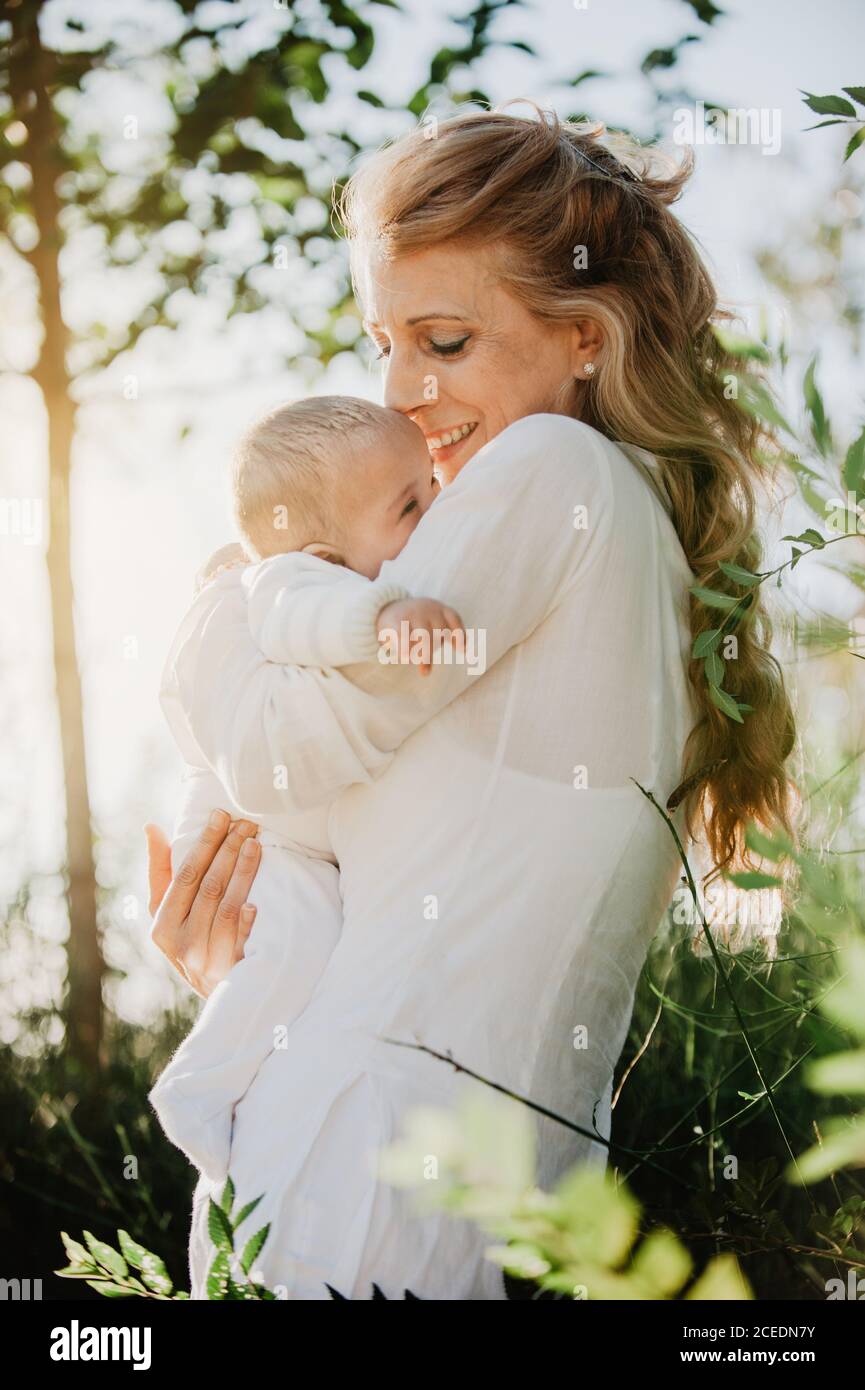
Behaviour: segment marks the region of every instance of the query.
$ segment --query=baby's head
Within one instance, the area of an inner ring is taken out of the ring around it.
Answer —
[[[232,473],[234,514],[245,547],[256,559],[291,551],[313,553],[375,579],[383,562],[398,555],[438,491],[423,433],[405,416],[358,398],[322,395],[277,408],[249,429],[236,450]]]

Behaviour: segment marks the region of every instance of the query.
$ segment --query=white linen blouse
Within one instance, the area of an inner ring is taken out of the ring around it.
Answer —
[[[272,1222],[258,1265],[264,1278],[292,1298],[327,1299],[326,1282],[350,1298],[369,1299],[375,1281],[389,1298],[501,1299],[502,1272],[483,1257],[488,1239],[470,1224],[440,1212],[417,1215],[411,1196],[376,1180],[373,1157],[400,1132],[407,1109],[420,1104],[445,1106],[482,1085],[423,1052],[393,1045],[392,1039],[420,1043],[607,1139],[613,1071],[624,1042],[645,952],[677,885],[678,859],[668,829],[632,782],[636,778],[663,802],[680,779],[683,747],[695,716],[687,677],[689,568],[658,488],[652,458],[567,417],[535,414],[513,423],[470,460],[424,516],[401,554],[383,567],[380,582],[446,602],[486,636],[486,674],[444,664],[422,679],[415,668],[362,663],[334,670],[269,663],[250,635],[239,587],[235,645],[209,653],[206,630],[178,654],[172,671],[197,745],[237,805],[251,816],[292,815],[329,805],[328,832],[341,873],[343,932],[308,1005],[289,1030],[286,1048],[271,1053],[236,1110],[230,1169],[241,1203],[265,1194],[240,1236]],[[605,1162],[605,1145],[536,1115],[540,1183],[548,1185],[580,1159]],[[196,1193],[191,1244],[193,1295],[201,1297],[209,1257],[205,1201],[212,1189],[203,1178]]]

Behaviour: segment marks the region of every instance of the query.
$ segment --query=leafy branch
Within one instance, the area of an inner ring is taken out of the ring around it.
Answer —
[[[164,1301],[189,1300],[189,1293],[176,1291],[163,1261],[134,1240],[124,1229],[117,1232],[120,1250],[84,1231],[84,1244],[73,1240],[64,1231],[61,1236],[70,1264],[55,1272],[59,1277],[83,1280],[103,1296],[112,1298],[141,1297]],[[210,1199],[208,1213],[208,1234],[217,1250],[206,1280],[207,1299],[214,1301],[273,1301],[277,1296],[253,1278],[253,1267],[268,1237],[270,1226],[266,1225],[249,1238],[239,1253],[235,1249],[236,1231],[262,1200],[260,1196],[247,1204],[232,1218],[235,1190],[229,1176],[218,1203]]]
[[[137,1242],[124,1230],[118,1229],[119,1250],[93,1236],[91,1232],[84,1230],[84,1245],[72,1239],[63,1231],[61,1236],[70,1264],[54,1273],[60,1277],[83,1280],[92,1288],[109,1299],[135,1296],[164,1301],[189,1299],[187,1293],[174,1291],[172,1281],[162,1260]]]
[[[811,130],[839,124],[857,124],[858,128],[851,137],[846,148],[843,162],[847,161],[852,155],[865,141],[865,117],[857,112],[854,102],[859,106],[865,107],[865,86],[854,86],[841,88],[846,95],[816,95],[802,91],[806,106],[817,114],[831,117],[805,129]]]
[[[793,570],[804,557],[860,533],[858,524],[851,531],[848,517],[843,532],[827,538],[812,526],[798,535],[787,535],[782,538],[793,543],[790,557],[771,570],[755,572],[735,563],[721,561],[715,573],[722,575],[738,588],[739,593],[728,593],[705,584],[692,585],[689,592],[706,607],[727,614],[720,625],[699,633],[692,644],[691,659],[702,661],[712,703],[730,719],[740,724],[753,709],[723,688],[725,669],[719,649],[723,640],[732,635],[755,605],[755,596],[763,584],[774,578],[780,589],[784,571]],[[813,445],[822,458],[829,459],[833,450],[832,432],[816,379],[816,355],[807,366],[802,387]],[[797,441],[796,433],[776,405],[771,393],[761,381],[736,375],[737,385],[743,392],[742,406],[752,415]],[[865,484],[865,427],[849,446],[840,469],[841,482],[858,506]],[[771,361],[771,354],[766,344],[716,328],[716,335],[726,351],[739,358]],[[812,484],[819,476],[797,463],[794,471],[812,510],[816,510]]]
[[[208,1300],[253,1301],[273,1301],[277,1296],[253,1279],[250,1272],[265,1243],[270,1229],[269,1223],[249,1238],[238,1257],[235,1248],[235,1235],[238,1228],[262,1200],[260,1196],[242,1207],[236,1217],[232,1220],[235,1192],[234,1185],[229,1175],[219,1202],[209,1199],[208,1216],[208,1233],[217,1252],[211,1265],[206,1282]]]

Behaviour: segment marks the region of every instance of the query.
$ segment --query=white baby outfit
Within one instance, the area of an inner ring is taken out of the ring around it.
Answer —
[[[327,831],[328,807],[322,806],[294,814],[271,813],[260,818],[259,840],[264,850],[251,899],[259,909],[242,959],[209,996],[194,1027],[160,1077],[149,1096],[167,1135],[211,1181],[225,1182],[234,1108],[270,1051],[285,1044],[289,1027],[309,1001],[342,928],[342,910],[338,871]],[[377,615],[385,604],[408,595],[398,584],[375,583],[315,557],[295,553],[273,557],[257,565],[223,572],[198,594],[182,623],[166,661],[161,698],[169,725],[186,763],[183,798],[172,844],[172,863],[175,873],[214,808],[221,807],[236,817],[243,815],[197,744],[186,715],[186,692],[194,689],[201,694],[220,682],[222,670],[237,649],[237,619],[243,619],[244,638],[254,644],[260,660],[334,667],[377,657]],[[304,727],[304,688],[297,687],[297,727]],[[207,632],[206,650],[196,650],[197,633]],[[182,663],[188,685],[176,680],[176,663]],[[271,781],[278,783],[283,773],[275,766]],[[242,595],[241,610],[233,601]]]

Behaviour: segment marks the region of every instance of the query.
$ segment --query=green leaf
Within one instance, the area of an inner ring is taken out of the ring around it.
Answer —
[[[826,1094],[847,1095],[865,1093],[865,1049],[858,1049],[823,1058],[809,1065],[806,1074],[807,1085],[812,1089]]]
[[[807,409],[811,419],[812,434],[819,452],[825,457],[831,451],[831,433],[824,406],[822,396],[816,384],[815,378],[817,359],[816,354],[810,361],[803,380],[803,392]]]
[[[816,95],[802,92],[806,99],[805,104],[817,114],[826,115],[856,116],[855,108],[851,102],[840,96],[831,94],[827,95]]]
[[[859,104],[865,106],[865,87],[856,86],[842,88],[843,93],[844,92]]]
[[[752,586],[761,583],[761,576],[733,563],[719,562],[719,567],[724,574],[733,581],[742,585]]]
[[[744,871],[746,872],[731,873],[724,876],[738,887],[749,891],[782,886],[782,880],[776,876],[759,871]]]
[[[711,685],[716,686],[722,685],[725,672],[724,663],[715,651],[711,651],[707,657],[704,664],[704,670],[706,678]]]
[[[230,1268],[230,1252],[223,1249],[218,1252],[211,1265],[206,1282],[207,1299],[214,1301],[227,1300],[231,1281]]]
[[[766,362],[771,361],[771,354],[765,343],[742,334],[731,331],[720,325],[711,325],[715,336],[725,351],[731,355],[747,359],[754,359]]]
[[[845,488],[858,496],[862,491],[865,478],[865,427],[850,446],[846,454],[842,475]]]
[[[129,1234],[123,1229],[118,1229],[118,1238],[121,1250],[129,1265],[135,1268],[141,1269],[144,1261],[148,1257],[149,1253],[145,1248],[133,1240]]]
[[[739,397],[742,407],[755,418],[776,428],[780,428],[793,438],[797,437],[777,405],[771,393],[763,383],[740,375],[737,379],[739,388]]]
[[[231,1252],[233,1248],[233,1231],[228,1217],[222,1207],[217,1205],[211,1197],[209,1201],[208,1218],[208,1233],[213,1244],[220,1250]]]
[[[84,1246],[70,1238],[66,1232],[61,1232],[61,1237],[67,1256],[73,1265],[80,1265],[85,1267],[94,1268],[96,1263],[89,1252]]]
[[[713,1258],[699,1278],[687,1293],[686,1299],[696,1301],[741,1301],[753,1299],[753,1294],[733,1254],[724,1254]]]
[[[104,1296],[110,1298],[126,1298],[136,1296],[136,1290],[107,1281],[91,1280],[87,1280],[88,1285]]]
[[[230,1217],[235,1194],[235,1190],[233,1182],[229,1174],[227,1179],[221,1196],[219,1202],[219,1206],[226,1216]]]
[[[88,1248],[98,1264],[114,1275],[122,1278],[128,1275],[129,1271],[126,1262],[122,1256],[107,1243],[97,1240],[90,1232],[85,1230],[83,1234]]]
[[[252,1212],[258,1206],[262,1199],[263,1194],[247,1204],[241,1209],[234,1222],[234,1229],[237,1230]]]
[[[808,528],[799,535],[786,535],[781,538],[783,539],[820,549],[824,548],[826,542],[824,537],[817,531],[813,528]]]
[[[821,1011],[855,1035],[865,1039],[865,1015],[862,1008],[862,1000],[865,995],[865,943],[857,941],[844,948],[840,954],[839,967],[843,973],[821,1002]]]
[[[822,1143],[813,1147],[798,1157],[796,1164],[790,1163],[785,1175],[792,1182],[810,1183],[821,1179],[849,1165],[861,1166],[865,1158],[865,1115],[861,1115],[852,1125],[845,1120],[828,1121],[823,1129]]]
[[[744,723],[737,703],[731,696],[716,685],[709,685],[709,694],[712,701],[719,709],[735,721],[740,723]]]
[[[730,610],[736,607],[738,601],[735,597],[714,591],[702,586],[697,585],[690,588],[690,592],[706,606],[726,610]]]
[[[245,1275],[249,1273],[268,1236],[270,1228],[269,1222],[249,1239],[244,1248],[240,1258],[240,1264]]]
[[[170,1297],[173,1291],[173,1285],[163,1261],[156,1255],[151,1252],[146,1252],[142,1265],[140,1266],[142,1278],[148,1289],[165,1297]]]
[[[672,1231],[662,1228],[652,1232],[640,1243],[632,1262],[633,1272],[646,1283],[656,1296],[671,1297],[681,1288],[691,1273],[692,1263],[690,1255]]]
[[[861,126],[859,130],[855,132],[848,142],[843,158],[842,163],[847,161],[865,141],[865,126]]]
[[[792,855],[794,847],[791,840],[783,830],[777,831],[770,837],[761,832],[752,822],[746,827],[745,838],[746,846],[761,857],[775,862]]]
[[[708,630],[700,634],[693,643],[692,654],[692,659],[701,659],[713,651],[718,646],[722,633],[722,628]]]
[[[755,599],[755,593],[753,590],[737,601],[735,608],[726,621],[727,631],[731,631],[742,619],[753,604]]]

